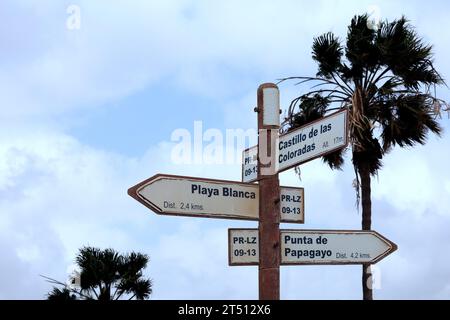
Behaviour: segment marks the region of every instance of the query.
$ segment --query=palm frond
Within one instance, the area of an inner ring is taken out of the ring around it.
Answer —
[[[322,157],[323,162],[327,164],[332,170],[342,170],[342,168],[344,164],[344,157],[345,149],[340,149],[340,150],[330,153]]]
[[[420,94],[402,94],[394,99],[385,102],[385,109],[389,111],[384,113],[382,125],[382,130],[383,150],[389,150],[392,146],[399,145],[400,147],[411,146],[418,144],[425,144],[428,131],[440,136],[442,129],[434,118],[434,101],[431,96]]]
[[[337,72],[341,66],[341,58],[343,54],[343,50],[339,41],[339,39],[332,33],[330,32],[313,39],[312,56],[314,60],[318,63],[318,71],[317,76],[321,76],[327,78],[327,79],[331,78],[332,74]]]
[[[346,57],[351,65],[349,70],[349,74],[354,81],[362,85],[362,81],[365,76],[365,72],[369,69],[373,69],[378,63],[379,52],[377,46],[375,45],[376,31],[368,27],[368,16],[366,13],[365,15],[355,16],[352,20],[347,32]]]

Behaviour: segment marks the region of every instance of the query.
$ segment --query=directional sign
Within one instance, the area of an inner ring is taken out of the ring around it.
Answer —
[[[347,118],[348,116],[347,109],[322,118],[284,135],[279,142],[278,166],[278,171],[283,171],[316,158],[340,149],[347,145]]]
[[[229,245],[228,244],[229,252],[229,265],[232,266],[255,265],[259,265],[259,256],[258,229],[229,229],[228,237]]]
[[[343,110],[310,123],[293,131],[280,136],[278,144],[277,165],[277,171],[281,172],[327,154],[343,148],[348,144],[348,136],[347,132],[348,114],[347,110]],[[243,154],[242,177],[242,182],[253,182],[257,180],[257,146],[244,150]]]
[[[281,265],[344,265],[368,263],[373,264],[379,261],[396,250],[398,246],[374,231],[340,231],[318,230],[280,230]],[[259,246],[252,241],[247,240],[258,236],[258,229],[247,229],[243,230],[229,229],[229,257],[230,265],[254,265],[255,261],[259,261]],[[255,249],[256,255],[253,254]]]
[[[158,214],[231,219],[259,220],[259,189],[257,184],[252,184],[229,181],[159,174],[129,189],[128,194]],[[280,206],[281,222],[294,223],[304,223],[304,188],[280,187]]]
[[[281,256],[282,264],[288,265],[311,264],[356,264],[369,263],[373,264],[379,261],[397,249],[395,244],[374,231],[331,231],[319,230],[315,231],[301,230],[283,230],[280,235],[281,245]]]
[[[252,182],[257,181],[258,169],[257,158],[258,150],[257,146],[254,146],[254,147],[247,149],[243,151],[242,162],[242,181],[248,183]]]

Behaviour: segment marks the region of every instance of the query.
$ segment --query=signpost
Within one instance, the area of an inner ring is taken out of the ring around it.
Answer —
[[[342,230],[338,231],[326,230],[280,230],[280,243],[281,265],[342,265],[373,264],[378,262],[393,252],[397,249],[397,245],[374,231],[346,231]],[[259,257],[258,244],[258,229],[229,229],[229,266],[256,265]]]
[[[280,136],[277,149],[277,171],[281,172],[315,159],[319,157],[343,148],[347,146],[348,142],[347,126],[348,116],[347,110],[343,110],[335,113],[301,127],[293,131]],[[252,182],[257,181],[257,146],[244,150],[243,154],[242,177],[242,182]]]
[[[258,185],[229,181],[159,174],[144,181],[128,190],[128,194],[158,214],[231,219],[259,220],[259,190]],[[280,207],[281,221],[288,223],[304,223],[304,188],[280,187],[280,194],[281,203]]]
[[[279,226],[280,222],[295,223],[304,223],[304,188],[280,187],[278,175],[281,172],[343,148],[348,145],[348,110],[340,111],[307,124],[291,132],[279,136],[280,120],[280,100],[278,86],[268,83],[260,86],[257,93],[258,145],[243,151],[242,174],[242,182],[158,174],[128,189],[129,195],[158,214],[212,218],[252,220],[258,221],[258,229],[229,229],[228,250],[230,266],[245,265],[257,265],[259,269],[259,299],[264,300],[278,300],[280,296],[280,265],[332,265],[361,264],[366,265],[376,263],[397,249],[395,244],[374,231],[287,230],[280,230]]]

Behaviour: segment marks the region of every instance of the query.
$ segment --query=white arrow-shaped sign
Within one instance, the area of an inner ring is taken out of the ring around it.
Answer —
[[[340,111],[307,124],[291,132],[284,134],[279,137],[277,155],[277,172],[281,172],[346,147],[348,143],[347,125],[348,121],[348,111]],[[258,150],[256,146],[243,151],[242,164],[242,182],[253,182],[257,180],[258,167],[257,166],[257,156]]]
[[[128,194],[158,214],[231,219],[259,220],[259,192],[258,185],[238,182],[159,174],[129,189]],[[280,212],[281,222],[294,223],[304,223],[304,188],[280,187]]]
[[[369,263],[373,264],[379,261],[396,250],[398,246],[375,231],[341,231],[319,230],[280,230],[281,265],[335,265],[358,264]],[[259,263],[258,229],[229,229],[229,265],[254,265]]]

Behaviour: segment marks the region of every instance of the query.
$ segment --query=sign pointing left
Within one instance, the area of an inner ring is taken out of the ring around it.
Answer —
[[[158,174],[127,190],[129,195],[158,214],[230,219],[259,220],[259,192],[258,185],[238,182]],[[291,223],[304,223],[304,201],[303,188],[297,188],[281,187],[281,221]]]
[[[222,218],[258,220],[257,193],[257,189],[252,185],[227,181],[159,174],[129,189],[128,194],[157,213],[159,214]]]

